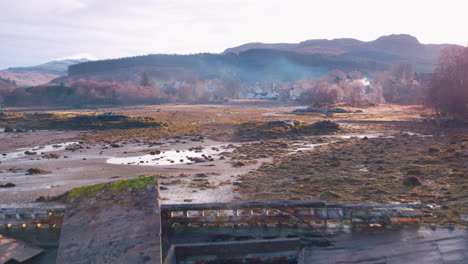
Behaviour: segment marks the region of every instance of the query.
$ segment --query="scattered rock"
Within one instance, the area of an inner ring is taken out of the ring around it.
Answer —
[[[352,112],[341,108],[318,108],[308,107],[310,108],[302,109],[297,109],[292,112],[309,113],[320,113],[324,114],[343,113],[350,113]],[[362,110],[361,111],[362,113]]]
[[[440,150],[436,148],[429,148],[428,151],[430,154],[434,154],[439,152]]]
[[[203,158],[197,157],[188,157],[189,160],[196,163],[206,162],[207,160]]]
[[[14,173],[16,173],[19,169],[15,167],[12,167],[7,170]]]
[[[42,156],[42,158],[49,159],[57,159],[62,155],[55,153],[49,153],[51,154],[46,154]]]
[[[300,125],[300,121],[294,120],[283,120],[279,121],[270,121],[266,123],[267,126],[278,127],[288,128],[289,127],[295,127],[299,125]]]
[[[246,165],[244,162],[240,161],[236,162],[231,165],[234,167],[241,167]]]
[[[407,175],[411,175],[420,176],[424,174],[419,170],[411,170],[407,172]]]
[[[43,202],[47,201],[47,200],[45,196],[40,196],[40,197],[35,200],[35,201],[39,202]]]
[[[74,152],[75,151],[83,148],[83,147],[77,144],[75,144],[73,145],[67,146],[65,149],[65,150]]]
[[[173,180],[169,182],[163,183],[160,184],[167,185],[177,185],[187,183],[185,180],[177,179],[175,180]]]
[[[327,120],[322,120],[324,121],[320,121],[313,123],[313,127],[316,129],[334,130],[339,130],[339,124],[338,124],[335,122]]]
[[[324,191],[326,192],[322,192],[319,196],[320,199],[325,200],[329,200],[336,199],[341,197],[340,195],[334,192],[328,191]]]
[[[14,129],[10,127],[5,127],[4,131],[5,133],[9,133],[14,132]]]
[[[27,175],[43,174],[52,173],[49,171],[38,168],[31,168],[27,170]]]
[[[415,176],[408,176],[403,179],[403,184],[406,186],[410,187],[414,187],[422,185],[422,184],[419,179]]]
[[[203,136],[200,136],[192,138],[189,140],[197,142],[198,141],[203,141],[204,139],[204,137]]]

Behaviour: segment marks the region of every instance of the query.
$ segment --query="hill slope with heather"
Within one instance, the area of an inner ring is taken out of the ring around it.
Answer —
[[[373,60],[378,62],[385,63],[404,60],[413,63],[418,71],[425,72],[432,72],[434,65],[441,50],[452,45],[450,44],[422,44],[414,36],[403,34],[398,35],[393,35],[383,36],[373,41],[366,42],[349,38],[334,39],[330,40],[324,39],[318,39],[308,40],[295,44],[290,44],[280,43],[276,44],[254,43],[250,43],[235,47],[226,49],[223,54],[233,53],[238,54],[247,50],[256,49],[270,49],[297,52],[303,54],[323,54],[338,55]]]
[[[346,72],[356,70],[367,74],[387,70],[394,64],[403,61],[412,63],[416,72],[432,72],[440,51],[452,44],[421,44],[415,37],[408,35],[391,35],[381,37],[373,41],[366,42],[354,39],[310,40],[295,44],[282,43],[276,44],[250,43],[237,47],[226,49],[222,54],[205,54],[177,55],[155,54],[150,55],[98,61],[91,61],[69,66],[69,76],[56,79],[53,83],[72,83],[82,79],[97,81],[119,82],[128,81],[132,83],[138,83],[140,77],[143,72],[147,72],[150,77],[158,81],[186,81],[194,78],[207,79],[236,80],[242,82],[251,83],[267,81],[290,81],[320,77],[330,70],[336,69]]]
[[[6,69],[0,71],[0,78],[7,79],[15,82],[17,86],[33,86],[38,85],[45,84],[56,78],[67,75],[68,66],[81,63],[89,61],[87,59],[69,59],[63,60],[53,61],[39,65],[27,67],[15,67]]]

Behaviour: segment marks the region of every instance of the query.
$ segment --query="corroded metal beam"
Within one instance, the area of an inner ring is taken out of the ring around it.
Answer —
[[[379,223],[383,224],[402,223],[418,223],[421,219],[419,209],[428,207],[420,204],[328,204],[323,201],[262,201],[260,202],[209,203],[201,204],[180,204],[164,205],[161,207],[162,221],[169,225],[176,224],[181,224],[186,225],[195,224],[208,225],[213,224],[217,225],[260,224],[292,224],[305,223],[309,225],[326,226],[327,222],[331,220],[340,222],[347,221],[358,224],[363,223]]]

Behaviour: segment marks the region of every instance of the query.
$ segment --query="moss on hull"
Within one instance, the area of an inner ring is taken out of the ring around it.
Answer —
[[[123,192],[131,189],[132,192],[137,192],[147,190],[152,190],[156,188],[157,184],[157,178],[154,174],[150,176],[146,176],[133,179],[117,181],[108,183],[92,185],[83,187],[78,187],[71,190],[69,196],[69,200],[72,201],[95,198],[97,196],[103,195],[118,196]]]

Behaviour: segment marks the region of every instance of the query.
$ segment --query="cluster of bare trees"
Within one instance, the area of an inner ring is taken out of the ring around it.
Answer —
[[[296,95],[300,95],[299,100],[303,103],[313,105],[331,104],[345,101],[351,105],[366,105],[377,104],[385,102],[399,104],[418,104],[427,102],[439,112],[468,117],[468,47],[453,46],[443,51],[441,55],[436,69],[428,85],[419,74],[415,73],[411,64],[407,62],[401,62],[394,65],[388,71],[371,74],[364,74],[358,71],[345,72],[338,70],[333,70],[321,78],[286,81],[277,80],[269,82],[242,83],[236,78],[222,80],[218,78],[201,80],[196,77],[186,78],[182,81],[172,81],[158,82],[150,77],[147,73],[143,73],[139,82],[132,83],[128,82],[123,83],[82,80],[65,85],[47,85],[25,88],[18,88],[0,91],[0,104],[3,99],[5,105],[22,106],[37,105],[104,104],[138,104],[145,103],[149,104],[170,102],[193,103],[220,102],[226,99],[235,99],[242,98],[248,93],[261,88],[262,92],[278,92],[279,98],[292,99],[291,90]]]
[[[238,97],[243,90],[243,86],[237,80],[226,81],[222,81],[218,79],[208,80],[201,80],[197,79],[159,83],[154,80],[145,73],[143,73],[138,84],[127,82],[114,82],[98,81],[82,79],[72,83],[59,85],[51,84],[25,88],[17,88],[13,90],[5,91],[0,91],[0,103],[4,102],[7,106],[33,106],[40,105],[44,106],[61,105],[70,105],[74,106],[89,105],[151,104],[170,103],[200,103],[217,102]]]
[[[453,46],[442,51],[442,52],[439,58],[438,64],[429,84],[428,95],[428,102],[438,112],[450,114],[456,117],[468,118],[468,47]]]
[[[341,102],[347,102],[352,105],[377,104],[384,102],[382,87],[379,83],[364,77],[362,73],[357,71],[354,71],[347,73],[337,70],[333,70],[323,77],[317,80],[304,80],[298,81],[293,84],[293,87],[298,87],[303,90],[300,100],[303,103],[315,105],[330,104]]]
[[[390,70],[385,72],[375,73],[375,81],[382,86],[383,94],[386,102],[397,104],[421,104],[424,100],[425,86],[421,82],[417,73],[413,69],[413,65],[408,62],[401,62],[392,66]]]

